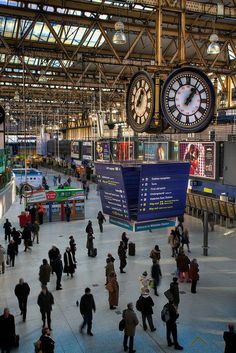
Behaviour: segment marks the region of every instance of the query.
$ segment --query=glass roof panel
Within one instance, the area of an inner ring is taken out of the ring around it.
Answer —
[[[88,28],[82,27],[80,27],[77,32],[73,40],[72,44],[74,45],[78,45],[80,42],[84,34],[87,29]]]
[[[228,51],[229,59],[231,60],[235,60],[236,58],[236,57],[232,48],[229,44],[228,47]]]

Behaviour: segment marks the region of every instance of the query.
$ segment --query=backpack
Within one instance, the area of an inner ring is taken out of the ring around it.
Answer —
[[[136,303],[136,307],[137,311],[141,312],[142,310],[142,297],[140,296]]]
[[[161,317],[162,321],[166,323],[170,320],[169,306],[168,302],[167,304],[165,304],[161,312]]]
[[[42,353],[42,343],[40,339],[38,339],[34,344],[35,349],[35,353]]]

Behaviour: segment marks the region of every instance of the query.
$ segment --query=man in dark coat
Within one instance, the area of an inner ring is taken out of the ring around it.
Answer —
[[[98,222],[101,234],[103,231],[103,226],[104,220],[106,223],[106,220],[102,212],[100,211],[99,210],[97,217]]]
[[[33,225],[36,220],[36,217],[37,211],[34,205],[29,209],[29,212],[31,216],[31,222]]]
[[[21,241],[21,233],[19,231],[18,232],[14,226],[11,233],[12,239],[13,239],[15,243],[16,255],[18,255],[18,246],[20,245]]]
[[[153,264],[151,270],[151,275],[154,281],[154,293],[157,297],[158,296],[157,289],[158,284],[159,286],[160,278],[162,275],[161,271],[160,266],[157,260],[153,260]]]
[[[24,228],[22,234],[22,239],[24,239],[24,244],[25,248],[24,250],[26,253],[27,249],[31,250],[29,246],[29,242],[31,241],[31,228],[29,224],[27,224]]]
[[[9,258],[9,265],[13,267],[14,267],[15,262],[16,248],[14,240],[11,240],[9,244],[8,243],[7,254]]]
[[[176,321],[179,316],[175,307],[173,304],[173,301],[170,300],[168,304],[169,319],[166,323],[166,330],[167,342],[169,347],[173,345],[174,345],[176,350],[183,350],[183,347],[179,345],[177,338],[177,328]],[[171,339],[171,335],[172,333],[173,341],[174,341],[173,343]]]
[[[177,311],[178,307],[180,301],[179,290],[178,279],[177,277],[173,277],[173,282],[170,283],[170,292],[172,296],[174,307],[175,305],[175,307]]]
[[[49,328],[43,328],[42,330],[42,334],[40,338],[41,344],[41,349],[42,353],[54,353],[55,344],[54,340],[50,337],[50,332]]]
[[[49,330],[51,330],[51,316],[52,306],[54,303],[54,298],[52,294],[48,290],[46,286],[42,286],[42,290],[38,297],[37,304],[39,305],[43,323],[43,328],[45,327],[46,317],[47,315],[47,322]]]
[[[87,234],[93,234],[94,232],[93,231],[92,222],[93,221],[89,220],[85,230]]]
[[[48,253],[51,269],[52,267],[52,275],[54,271],[54,263],[55,261],[58,257],[60,253],[59,249],[54,245],[53,245],[51,249],[50,249]]]
[[[1,352],[4,353],[10,353],[10,348],[14,345],[15,337],[15,323],[14,316],[10,314],[9,308],[5,308],[4,311],[3,315],[0,316],[0,342]]]
[[[138,301],[140,302],[140,307],[142,316],[143,328],[146,332],[147,328],[146,320],[147,320],[151,331],[153,332],[157,330],[156,329],[153,324],[152,313],[153,315],[153,309],[154,303],[149,293],[150,293],[149,289],[145,289],[145,290],[140,297]]]
[[[19,306],[20,312],[21,310],[21,315],[23,315],[23,321],[24,323],[26,319],[27,307],[27,300],[30,293],[30,288],[28,284],[29,283],[24,282],[24,278],[20,278],[19,282],[15,287],[15,294],[18,300]]]
[[[8,219],[7,218],[5,223],[4,223],[3,227],[5,231],[5,240],[9,240],[7,241],[10,242],[11,230],[11,226],[12,226]]]
[[[69,242],[71,252],[75,263],[76,263],[75,255],[76,251],[76,245],[74,237],[72,235],[68,238],[70,239]]]
[[[128,248],[128,244],[129,238],[128,239],[127,234],[128,233],[124,232],[123,231],[121,239],[124,244],[125,250],[129,249]]]
[[[47,259],[43,259],[42,261],[42,265],[40,265],[39,272],[39,281],[40,281],[42,285],[46,286],[49,281],[50,283],[50,276],[52,269],[50,265],[48,264]]]
[[[127,258],[126,254],[126,250],[125,245],[121,240],[120,243],[120,244],[118,248],[118,254],[120,261],[120,273],[125,273],[125,271],[123,270],[127,264],[126,258]]]
[[[71,209],[68,203],[67,202],[65,209],[65,213],[67,222],[70,222],[71,213]]]
[[[80,304],[80,312],[83,318],[83,322],[80,328],[80,332],[83,333],[83,330],[87,324],[87,334],[91,336],[93,336],[93,334],[91,330],[92,328],[93,311],[96,312],[96,308],[94,298],[89,287],[85,289],[85,294],[81,297]]]
[[[56,274],[57,279],[56,284],[56,290],[60,290],[62,289],[61,285],[61,281],[63,270],[63,264],[61,258],[61,254],[59,254],[57,258],[54,262],[54,270]]]
[[[134,343],[134,339],[136,328],[139,322],[137,317],[133,309],[133,305],[132,303],[128,303],[127,305],[127,309],[123,311],[123,318],[125,319],[125,323],[124,336],[123,343],[124,351],[127,351],[129,348],[129,353],[133,353],[136,352],[133,348]],[[128,344],[128,337],[129,339],[129,347]]]
[[[223,335],[223,336],[225,343],[225,349],[224,353],[235,353],[236,351],[236,336],[235,329],[234,325],[230,323],[228,326],[229,331],[225,331]]]

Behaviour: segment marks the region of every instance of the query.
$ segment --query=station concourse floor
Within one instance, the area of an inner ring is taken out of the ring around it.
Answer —
[[[128,233],[130,240],[136,242],[136,257],[128,257],[128,264],[125,270],[127,274],[120,274],[117,250],[123,229],[108,223],[108,218],[104,228],[104,233],[100,234],[96,218],[97,213],[101,208],[100,199],[95,190],[95,185],[91,185],[89,199],[86,203],[86,218],[82,221],[46,223],[41,226],[40,235],[40,244],[34,244],[31,252],[23,253],[23,244],[19,248],[19,254],[16,258],[15,268],[7,267],[5,274],[0,276],[0,309],[2,313],[4,307],[9,307],[11,312],[15,317],[16,331],[20,336],[20,346],[17,351],[21,353],[29,353],[34,352],[33,343],[40,337],[42,324],[40,312],[37,303],[37,297],[41,289],[38,279],[39,267],[43,258],[47,258],[48,251],[54,243],[63,254],[68,243],[70,235],[74,235],[77,245],[77,267],[75,275],[72,279],[63,274],[62,284],[63,290],[55,291],[55,275],[51,276],[51,280],[48,286],[54,297],[55,303],[52,313],[52,336],[56,343],[55,353],[118,353],[123,352],[123,333],[118,330],[118,324],[121,318],[122,310],[126,308],[126,304],[131,301],[135,303],[139,296],[139,287],[138,276],[146,270],[150,274],[151,261],[149,254],[154,245],[158,244],[161,250],[161,266],[163,277],[158,291],[159,297],[154,296],[151,289],[151,294],[155,303],[153,319],[157,331],[152,333],[148,329],[145,333],[142,326],[140,313],[137,312],[140,321],[136,331],[134,347],[137,353],[171,352],[176,350],[172,347],[167,347],[165,331],[165,324],[161,321],[160,312],[163,306],[167,301],[163,293],[168,289],[176,268],[175,261],[171,256],[171,251],[167,243],[169,228],[148,232]],[[184,352],[191,353],[224,353],[224,344],[222,336],[229,322],[236,322],[236,230],[215,226],[215,232],[209,232],[209,257],[202,256],[202,221],[185,215],[185,224],[189,229],[190,233],[191,249],[190,259],[197,258],[199,263],[200,271],[200,280],[197,287],[197,294],[190,294],[190,283],[180,283],[180,298],[178,326],[178,339],[180,344],[184,346]],[[78,333],[82,319],[76,303],[84,293],[84,288],[88,286],[92,289],[97,308],[93,321],[93,337]],[[108,295],[104,285],[105,281],[104,269],[106,256],[110,251],[116,259],[115,264],[120,290],[119,305],[116,311],[110,311],[108,303]],[[21,276],[30,284],[31,291],[28,301],[28,309],[26,323],[22,322],[17,300],[14,294],[14,288]],[[87,257],[85,227],[89,218],[93,221],[95,238],[94,243],[98,250],[98,255],[95,259]],[[13,225],[19,228],[17,216],[24,207],[17,199],[1,222],[0,227],[2,229],[0,243],[6,247],[2,226],[7,216]],[[52,173],[48,172],[47,176],[52,186]],[[79,185],[73,179],[73,185]]]

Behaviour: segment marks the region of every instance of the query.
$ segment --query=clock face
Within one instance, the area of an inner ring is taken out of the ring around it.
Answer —
[[[141,71],[134,75],[131,81],[128,89],[126,106],[127,118],[127,122],[135,132],[143,132],[147,130],[153,117],[154,111],[154,84],[152,78],[147,72]]]
[[[213,85],[207,76],[199,69],[192,67],[185,67],[178,69],[171,73],[163,85],[161,96],[161,104],[162,112],[165,118],[170,125],[180,131],[187,132],[196,132],[201,131],[207,127],[211,121],[213,117],[215,105],[215,93]]]

